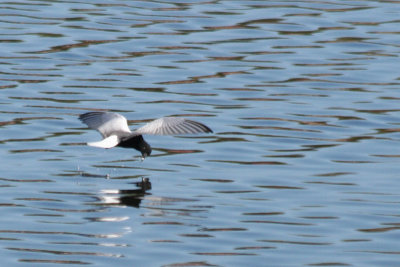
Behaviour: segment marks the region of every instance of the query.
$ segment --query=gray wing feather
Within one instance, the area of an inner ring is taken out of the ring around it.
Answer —
[[[108,137],[112,135],[126,135],[131,133],[131,132],[128,126],[127,121],[125,117],[119,114],[110,112],[90,112],[82,114],[78,118],[90,128],[99,131],[104,138]]]
[[[206,133],[211,133],[212,131],[210,128],[203,124],[195,121],[179,117],[164,117],[150,122],[137,130],[133,133],[141,134],[164,135],[174,135],[185,134]]]

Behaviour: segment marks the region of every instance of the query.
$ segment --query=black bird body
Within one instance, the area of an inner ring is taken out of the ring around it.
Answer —
[[[104,139],[97,142],[86,143],[90,146],[105,148],[111,148],[117,146],[127,148],[133,148],[141,152],[143,159],[151,154],[152,150],[150,145],[144,140],[143,134],[162,135],[195,134],[196,133],[212,133],[212,130],[204,124],[191,120],[179,117],[165,117],[152,121],[140,128],[134,131],[131,131],[128,126],[126,118],[119,114],[110,112],[89,112],[80,115],[78,118],[90,128],[99,131]]]

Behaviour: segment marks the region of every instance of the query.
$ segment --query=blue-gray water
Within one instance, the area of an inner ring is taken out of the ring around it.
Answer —
[[[400,261],[400,208],[400,148],[399,2],[393,1],[61,1],[26,1],[6,1],[0,4],[0,211],[0,255],[3,266],[91,265],[96,266],[397,266]],[[99,134],[79,122],[77,115],[92,110],[109,110],[121,113],[128,118],[131,128],[139,127],[150,120],[167,115],[181,115],[204,123],[214,130],[214,134],[190,136],[149,136],[145,139],[153,146],[153,155],[141,163],[138,151],[119,148],[104,150],[86,146],[85,142],[101,140]]]

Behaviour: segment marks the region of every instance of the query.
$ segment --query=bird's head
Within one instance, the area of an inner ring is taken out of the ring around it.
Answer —
[[[147,157],[151,155],[152,150],[150,146],[151,145],[149,145],[146,143],[144,143],[140,150],[142,155],[142,160],[143,160]]]

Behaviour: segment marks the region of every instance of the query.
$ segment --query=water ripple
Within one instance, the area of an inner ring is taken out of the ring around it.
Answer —
[[[0,225],[1,255],[5,265],[11,266],[17,263],[70,265],[217,266],[305,265],[309,266],[394,265],[398,264],[395,235],[399,229],[397,180],[399,125],[398,24],[398,7],[395,2],[369,1],[292,2],[240,1],[175,1],[53,2],[39,1],[1,2],[0,70],[0,141],[1,151],[0,206],[4,215]],[[88,111],[114,111],[125,115],[132,129],[161,116],[182,116],[201,121],[213,129],[214,134],[194,136],[146,136],[153,147],[153,155],[142,162],[135,151],[126,149],[101,150],[86,146],[85,142],[101,137],[78,122],[78,115]]]

